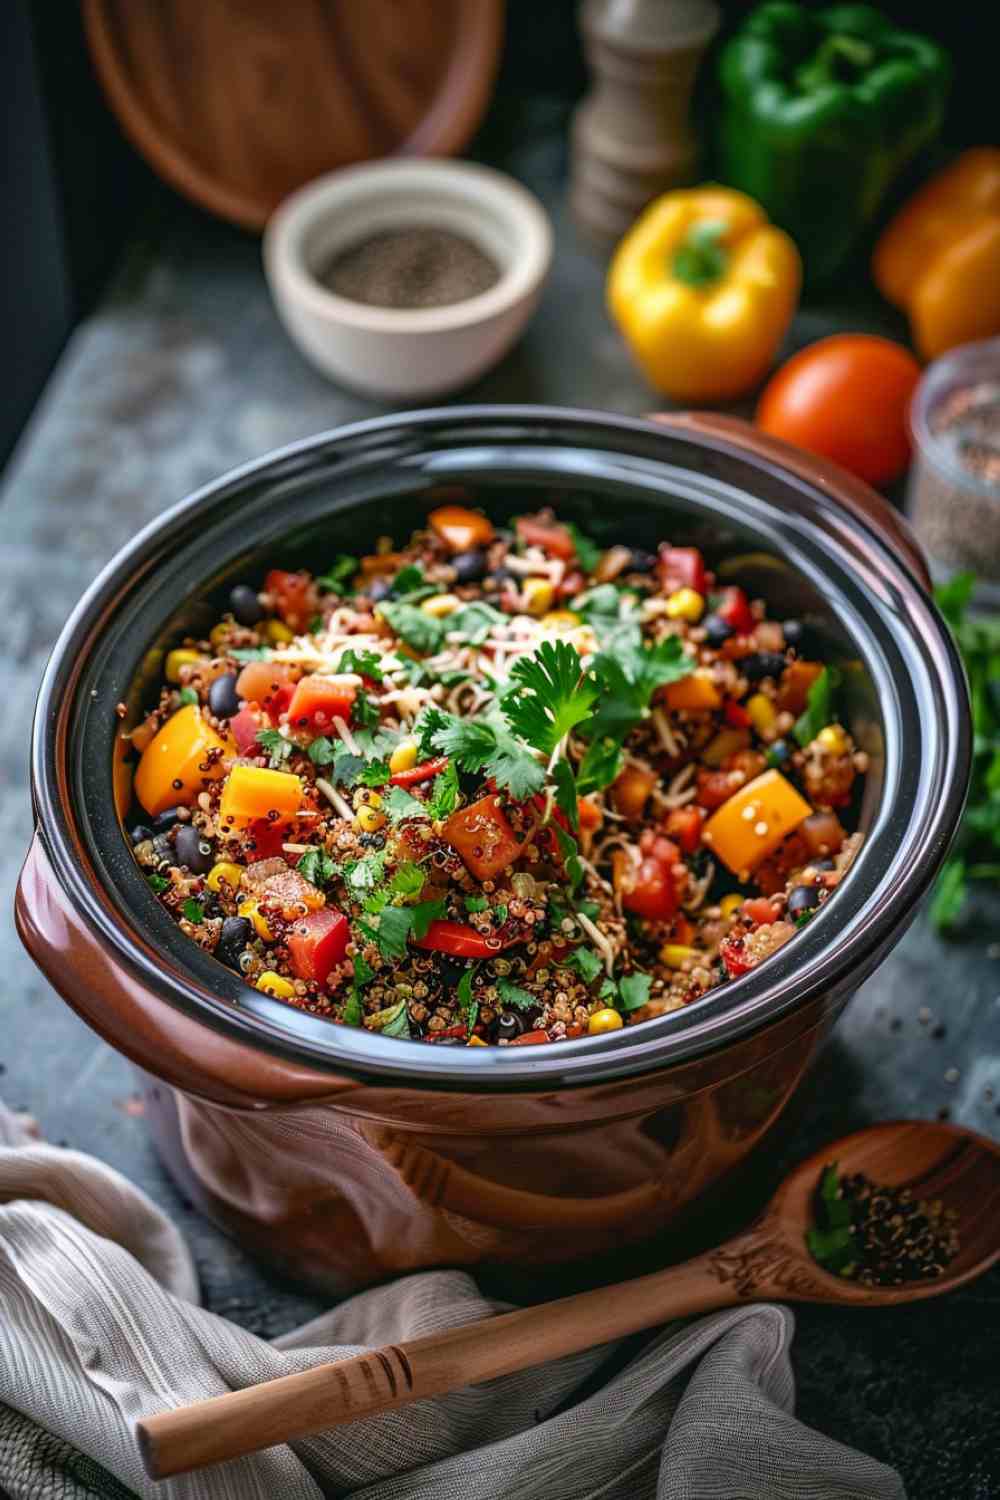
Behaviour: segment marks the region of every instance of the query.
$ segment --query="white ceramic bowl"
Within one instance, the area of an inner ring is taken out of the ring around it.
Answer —
[[[298,347],[325,375],[369,395],[411,400],[441,394],[468,384],[495,364],[517,339],[535,307],[551,261],[552,235],[548,218],[536,198],[514,180],[486,167],[442,159],[390,159],[331,172],[294,193],[275,211],[264,234],[264,267],[280,317]],[[466,237],[499,264],[500,280],[481,294],[442,307],[405,310],[378,307],[345,299],[322,286],[314,275],[337,253],[377,232],[417,225],[443,227]]]

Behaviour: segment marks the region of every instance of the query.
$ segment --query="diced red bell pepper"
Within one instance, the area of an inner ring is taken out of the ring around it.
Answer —
[[[749,727],[752,721],[746,708],[735,699],[727,699],[724,704],[723,713],[726,722],[734,728],[744,728]]]
[[[776,920],[776,912],[770,901],[764,897],[757,897],[746,900],[741,907],[741,915],[755,927],[772,923]]]
[[[349,921],[342,913],[331,907],[324,907],[308,914],[294,923],[286,939],[293,970],[299,978],[323,985],[333,967],[341,963],[345,959],[350,933]]]
[[[249,756],[260,753],[260,748],[257,743],[257,733],[264,726],[263,722],[251,708],[245,707],[229,720],[229,728],[237,747],[238,755]]]
[[[422,783],[436,776],[446,769],[449,762],[449,757],[439,757],[421,763],[407,770],[394,773],[390,778],[390,784],[405,788]]]
[[[249,841],[246,856],[248,863],[252,863],[282,855],[284,841],[288,836],[288,824],[261,818],[250,823],[247,829]]]
[[[430,923],[427,933],[423,938],[413,940],[416,947],[427,950],[440,952],[457,957],[482,958],[493,956],[500,950],[496,947],[496,938],[501,937],[501,946],[506,946],[514,937],[503,938],[501,934],[497,934],[488,942],[486,937],[467,924],[446,920],[435,920]]]
[[[553,520],[547,520],[532,516],[524,516],[516,518],[515,525],[518,538],[527,546],[537,546],[552,556],[569,561],[576,557],[576,549],[572,534],[566,526]]]
[[[719,949],[719,955],[729,977],[735,978],[747,973],[755,966],[745,951],[742,936],[724,938]]]
[[[494,878],[516,860],[521,852],[521,846],[495,795],[488,795],[451,815],[443,825],[442,836],[459,854],[471,874],[481,881]]]
[[[677,909],[677,890],[672,867],[652,856],[646,856],[640,863],[633,889],[622,896],[623,908],[650,921],[664,922],[672,919]]]
[[[666,593],[671,593],[687,586],[704,597],[708,589],[704,561],[699,550],[691,547],[673,547],[662,543],[659,549],[657,569],[661,590]]]
[[[318,599],[312,576],[306,572],[290,572],[282,570],[270,570],[266,576],[265,591],[273,597],[275,609],[280,618],[296,633],[304,632],[310,620],[317,611]]]
[[[745,635],[752,631],[756,623],[746,595],[740,587],[731,586],[722,590],[720,600],[713,612],[735,632],[740,635]]]
[[[680,847],[686,853],[694,853],[700,845],[704,817],[700,808],[692,805],[671,809],[665,824],[667,833]]]
[[[320,675],[308,675],[299,681],[288,705],[288,723],[294,729],[311,728],[323,733],[332,727],[334,719],[339,717],[346,722],[350,717],[356,695],[356,687],[337,678],[327,678]]]
[[[428,1033],[423,1039],[431,1043],[454,1038],[464,1038],[468,1036],[468,1027],[463,1024],[457,1024],[438,1032]]]
[[[526,1033],[512,1040],[510,1045],[514,1046],[533,1045],[549,1042],[547,1031],[541,1029],[537,1029]]]

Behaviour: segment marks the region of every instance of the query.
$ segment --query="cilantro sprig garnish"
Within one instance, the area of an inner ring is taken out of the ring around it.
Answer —
[[[292,742],[285,738],[277,729],[268,728],[259,730],[256,736],[256,741],[268,754],[270,768],[281,769],[289,759],[295,747]]]
[[[358,569],[357,558],[343,554],[339,554],[325,574],[316,577],[316,584],[323,590],[342,596],[350,592],[348,581]]]
[[[432,655],[439,651],[444,642],[445,632],[445,622],[434,618],[412,604],[404,601],[385,600],[377,606],[378,613],[407,645],[422,655]]]
[[[598,696],[598,685],[583,672],[579,654],[571,643],[560,640],[555,642],[544,641],[534,654],[516,660],[509,677],[514,687],[501,700],[502,710],[511,728],[534,748],[550,755],[572,730],[590,717],[591,708]]]
[[[592,671],[599,685],[600,703],[589,725],[589,737],[594,740],[623,741],[631,730],[647,716],[654,695],[658,689],[688,676],[696,664],[685,650],[679,638],[671,636],[653,645],[633,645],[597,655],[592,664]]]
[[[377,683],[383,680],[382,659],[378,654],[369,649],[359,651],[349,648],[342,653],[335,670],[340,674],[353,673],[368,677]]]
[[[498,788],[508,792],[514,801],[523,801],[541,791],[545,782],[545,773],[535,754],[512,734],[497,713],[476,720],[459,718],[432,706],[422,717],[417,726],[423,752],[445,754],[464,771],[483,774],[493,779]]]
[[[337,872],[338,866],[324,848],[311,848],[300,857],[297,866],[298,873],[320,889],[329,882]]]

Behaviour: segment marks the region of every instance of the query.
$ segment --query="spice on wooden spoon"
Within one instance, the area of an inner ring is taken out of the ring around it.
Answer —
[[[880,1186],[863,1173],[840,1174],[837,1162],[825,1167],[817,1191],[815,1227],[808,1229],[805,1240],[815,1260],[829,1272],[871,1286],[895,1286],[940,1277],[958,1252],[957,1214],[939,1199],[916,1199],[908,1188]]]

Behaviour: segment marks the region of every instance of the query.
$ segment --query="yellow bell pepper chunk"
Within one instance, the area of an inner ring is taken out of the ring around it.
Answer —
[[[665,690],[665,703],[669,710],[710,711],[719,708],[722,702],[722,698],[711,677],[707,672],[698,670],[691,673],[686,677],[668,685]]]
[[[256,986],[258,990],[278,998],[287,999],[293,997],[295,993],[294,985],[284,977],[272,971],[264,971],[257,980]]]
[[[291,773],[260,767],[237,765],[231,771],[223,791],[220,807],[220,821],[223,828],[244,827],[256,820],[269,818],[272,812],[278,815],[270,821],[281,823],[289,822],[298,814],[302,803],[302,787],[299,777]]]
[[[166,657],[164,669],[164,675],[167,681],[175,684],[180,681],[182,670],[185,666],[196,666],[204,663],[205,659],[200,653],[194,650],[185,648],[177,648],[169,652]]]
[[[779,846],[783,840],[811,814],[812,809],[789,781],[775,769],[763,773],[731,796],[707,821],[702,834],[703,842],[737,876],[748,874]]]
[[[255,898],[243,898],[238,907],[239,916],[249,919],[258,935],[266,942],[273,942],[274,935],[264,915],[261,911],[259,901]]]
[[[769,223],[761,207],[746,195],[720,186],[670,191],[650,204],[621,242],[611,262],[606,289],[608,308],[646,377],[654,387],[677,400],[699,402],[739,396],[754,387],[770,367],[796,308],[801,281],[801,261],[791,237]]]
[[[231,747],[203,720],[199,705],[191,704],[180,708],[156,734],[143,754],[135,775],[135,795],[145,811],[154,816],[170,807],[191,804],[208,783],[223,776],[222,756],[232,753]],[[208,759],[210,750],[219,752],[212,759]]]
[[[606,1034],[618,1029],[621,1029],[624,1023],[621,1014],[617,1011],[609,1007],[597,1011],[590,1015],[588,1026],[588,1033],[592,1035]]]

